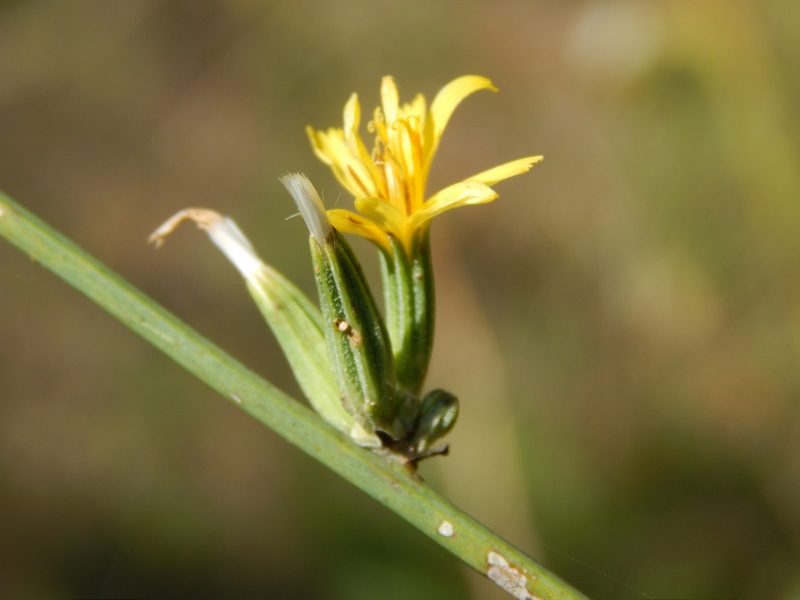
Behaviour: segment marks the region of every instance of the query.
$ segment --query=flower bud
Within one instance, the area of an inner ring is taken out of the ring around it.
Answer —
[[[428,452],[432,444],[445,435],[451,430],[457,419],[459,406],[457,397],[452,394],[440,389],[430,391],[423,400],[419,410],[417,420],[409,443],[417,456],[424,455]]]

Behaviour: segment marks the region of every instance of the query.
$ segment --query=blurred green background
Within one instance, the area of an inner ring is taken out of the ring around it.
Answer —
[[[37,0],[0,3],[0,186],[224,348],[290,393],[299,395],[285,362],[234,270],[200,233],[187,226],[157,252],[144,241],[161,221],[185,206],[211,207],[236,219],[264,257],[314,295],[305,229],[277,178],[288,171],[305,171],[331,203],[351,201],[311,152],[302,128],[340,126],[342,106],[358,90],[366,115],[377,104],[380,76],[394,74],[404,100],[422,91],[428,98],[459,74],[485,74],[501,91],[473,95],[455,112],[435,162],[428,192],[510,159],[542,153],[546,159],[528,174],[498,185],[499,201],[439,216],[433,228],[439,327],[429,387],[446,387],[461,396],[462,416],[451,438],[451,456],[424,464],[421,471],[450,498],[594,598],[799,598],[800,592],[800,3],[795,0],[677,0],[578,2],[444,0],[439,2],[199,0]],[[227,598],[420,599],[501,598],[501,593],[408,525],[255,422],[9,245],[0,242],[0,595],[4,598]],[[376,276],[374,251],[359,242],[366,268]]]

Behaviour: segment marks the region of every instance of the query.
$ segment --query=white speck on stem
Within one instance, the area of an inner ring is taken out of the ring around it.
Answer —
[[[519,600],[539,600],[527,590],[527,577],[516,569],[510,566],[507,560],[501,555],[493,551],[488,554],[487,558],[489,566],[487,573],[488,578],[509,593]]]
[[[454,528],[452,524],[448,521],[444,520],[440,525],[437,531],[441,535],[448,538],[454,536]]]
[[[234,402],[241,405],[242,404],[242,400],[234,394],[230,392],[229,396]]]

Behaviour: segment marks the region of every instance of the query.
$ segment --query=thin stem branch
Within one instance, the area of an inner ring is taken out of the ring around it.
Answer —
[[[395,512],[477,571],[485,575],[519,599],[565,600],[586,598],[533,560],[449,502],[414,473],[396,461],[359,447],[302,404],[291,398],[245,367],[178,319],[90,255],[0,192],[0,235],[81,292],[217,391],[280,435]]]

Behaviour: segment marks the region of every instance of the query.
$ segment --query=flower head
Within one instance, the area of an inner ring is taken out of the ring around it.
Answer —
[[[316,156],[330,167],[341,184],[354,196],[357,213],[342,209],[329,210],[330,221],[339,230],[362,235],[388,250],[390,245],[387,235],[394,235],[408,252],[413,242],[415,233],[437,214],[460,206],[490,202],[498,196],[490,186],[504,179],[526,172],[541,156],[529,157],[513,161],[483,172],[449,186],[427,198],[425,188],[430,167],[446,124],[458,104],[469,95],[481,89],[496,90],[489,79],[478,76],[463,76],[451,82],[441,89],[428,109],[424,97],[418,94],[411,103],[400,104],[398,90],[393,78],[384,76],[381,87],[382,107],[377,107],[367,129],[375,135],[374,148],[369,152],[359,133],[360,107],[356,93],[352,94],[344,109],[344,127],[318,131],[308,126],[307,131]]]

